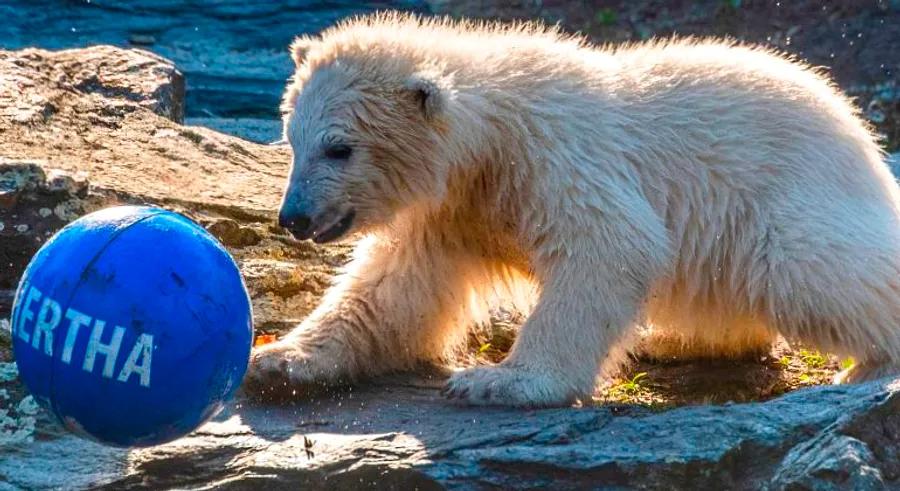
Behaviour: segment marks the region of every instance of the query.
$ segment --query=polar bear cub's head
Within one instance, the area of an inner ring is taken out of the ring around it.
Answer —
[[[410,57],[397,52],[387,43],[343,36],[339,27],[319,38],[302,37],[296,40],[290,49],[297,68],[283,100],[284,134],[293,151],[293,164],[278,221],[298,239],[311,239],[319,243],[334,241],[353,231],[361,231],[389,223],[396,214],[409,207],[440,198],[446,185],[446,165],[440,162],[438,143],[446,129],[443,119],[448,97],[438,78]]]

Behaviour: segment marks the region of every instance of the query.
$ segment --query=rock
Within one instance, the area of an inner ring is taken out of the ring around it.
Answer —
[[[132,34],[129,38],[129,43],[136,45],[152,45],[156,43],[156,39],[153,35]]]
[[[11,116],[14,123],[27,124],[47,120],[69,104],[68,98],[73,90],[81,95],[95,94],[119,102],[119,105],[106,103],[95,117],[111,125],[116,118],[134,110],[134,106],[145,107],[175,122],[184,121],[184,78],[172,64],[152,53],[138,50],[123,50],[107,46],[98,46],[85,50],[73,50],[54,52],[32,49],[13,54],[9,52],[0,52],[0,69],[11,75],[0,81],[0,92],[4,97],[0,102],[5,114]]]
[[[70,196],[83,198],[87,196],[88,192],[88,180],[84,173],[74,176],[66,172],[54,169],[49,172],[47,176],[47,189],[52,192],[59,193]]]
[[[240,266],[242,274],[250,292],[254,308],[254,321],[258,332],[283,332],[296,326],[317,305],[322,292],[330,285],[336,270],[328,265],[317,265],[307,262],[299,264],[286,258],[277,259],[253,257],[242,259]]]
[[[109,489],[168,488],[201,484],[207,488],[278,487],[312,489],[357,489],[361,487],[439,489],[535,488],[570,489],[884,489],[898,485],[885,469],[896,463],[879,459],[874,445],[884,441],[847,436],[858,422],[900,410],[900,384],[888,381],[802,390],[765,403],[688,407],[659,413],[633,408],[594,407],[529,411],[513,409],[462,408],[447,404],[438,394],[436,382],[425,379],[395,379],[317,398],[307,398],[293,406],[262,406],[240,398],[223,415],[182,440],[154,448],[128,451],[103,447],[65,435],[47,424],[37,424],[32,443],[17,445],[16,459],[0,459],[0,475],[14,486],[30,489],[104,486]]]
[[[79,172],[88,173],[98,192],[111,191],[142,199],[220,205],[223,209],[240,208],[261,216],[270,215],[277,206],[290,159],[288,149],[252,144],[205,129],[178,125],[183,113],[184,95],[183,77],[172,63],[148,52],[100,46],[85,49],[54,52],[32,49],[0,53],[0,128],[0,153],[8,158],[37,160],[47,167],[63,170],[77,177]],[[20,124],[3,115],[22,111],[40,115]],[[52,106],[52,111],[42,110],[45,105]]]
[[[0,209],[10,209],[16,204],[21,193],[33,190],[44,184],[46,180],[45,173],[39,164],[32,162],[12,162],[0,157]]]
[[[847,436],[828,433],[804,443],[792,449],[782,462],[771,483],[777,488],[826,490],[831,489],[876,490],[884,489],[885,485],[884,477],[876,464],[876,458],[870,449],[864,442]]]
[[[229,219],[221,219],[205,227],[224,244],[233,247],[244,247],[258,244],[261,240],[260,234],[250,227],[243,227],[233,220]]]
[[[83,200],[87,195],[87,180],[82,175],[77,179],[65,172],[55,169],[45,168],[46,162],[34,160],[17,160],[0,158],[0,227],[0,264],[5,265],[0,271],[0,291],[13,288],[17,285],[19,276],[31,257],[48,237],[70,220],[84,213],[87,209]],[[54,214],[52,210],[66,210],[66,215]]]

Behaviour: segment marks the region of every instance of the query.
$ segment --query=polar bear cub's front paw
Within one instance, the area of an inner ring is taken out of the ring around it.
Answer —
[[[469,368],[451,376],[442,392],[446,397],[465,403],[477,405],[494,405],[536,407],[561,406],[572,404],[580,394],[575,388],[562,377],[554,376],[546,371],[520,366],[508,366],[501,364],[496,366]]]
[[[253,352],[245,379],[245,384],[254,392],[260,395],[272,396],[283,395],[287,392],[296,395],[298,389],[309,388],[314,385],[322,386],[337,384],[345,381],[346,367],[342,365],[340,357],[323,349],[308,349],[290,339],[266,345]]]

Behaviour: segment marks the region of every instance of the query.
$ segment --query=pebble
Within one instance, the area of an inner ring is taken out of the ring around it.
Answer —
[[[14,362],[0,362],[0,382],[9,382],[18,378],[18,374],[19,374],[17,366]]]
[[[234,247],[244,247],[258,244],[262,239],[257,231],[249,227],[244,227],[240,225],[235,221],[230,219],[221,219],[209,225],[207,229],[223,243],[226,245]]]
[[[80,216],[80,209],[77,202],[73,200],[64,201],[56,205],[53,211],[56,216],[61,220],[68,222],[75,220]]]
[[[153,135],[154,137],[163,138],[173,138],[179,135],[174,129],[169,128],[165,128],[156,131]]]
[[[156,43],[156,39],[153,35],[134,34],[129,37],[129,43],[137,45],[152,45]]]

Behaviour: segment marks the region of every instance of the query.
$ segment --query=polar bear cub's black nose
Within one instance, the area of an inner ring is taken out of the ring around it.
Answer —
[[[310,217],[303,214],[291,214],[281,213],[279,216],[279,225],[287,230],[296,238],[300,240],[307,240],[311,235],[311,225],[312,221]]]

